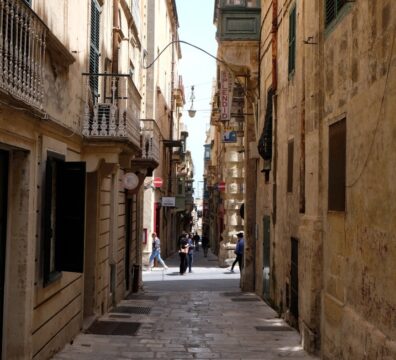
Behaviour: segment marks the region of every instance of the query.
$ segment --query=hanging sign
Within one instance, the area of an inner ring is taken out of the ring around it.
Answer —
[[[232,96],[233,80],[231,74],[225,70],[221,70],[220,75],[220,121],[226,121],[230,120],[231,107],[232,101]]]
[[[225,143],[236,143],[237,141],[237,135],[236,131],[226,130],[224,130],[222,134],[222,142]]]
[[[164,207],[175,207],[176,204],[175,197],[162,197],[161,200],[161,205]]]

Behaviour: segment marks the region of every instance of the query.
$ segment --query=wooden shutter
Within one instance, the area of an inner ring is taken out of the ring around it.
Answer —
[[[86,175],[85,162],[59,162],[57,168],[56,180],[57,184],[56,209],[56,240],[57,238],[55,253],[57,271],[83,272],[84,252],[85,224],[85,199]]]
[[[89,70],[89,74],[95,74],[99,73],[99,62],[100,50],[99,52],[100,44],[100,7],[97,0],[91,0],[91,32],[90,47]],[[96,97],[98,96],[98,76],[90,75],[90,85],[93,96]]]
[[[288,74],[290,74],[294,72],[295,68],[295,64],[296,42],[296,6],[294,6],[290,13],[289,18],[289,49],[288,70]]]
[[[328,187],[328,210],[337,211],[345,211],[345,197],[346,175],[346,120],[344,119],[337,122],[329,127],[329,158]]]
[[[52,208],[51,204],[52,198],[52,186],[53,166],[52,164],[55,160],[49,157],[46,163],[45,178],[44,200],[43,215],[43,224],[42,228],[43,232],[43,244],[44,260],[43,267],[44,285],[50,280],[51,267],[50,263],[51,249],[51,240],[53,232],[51,221]]]

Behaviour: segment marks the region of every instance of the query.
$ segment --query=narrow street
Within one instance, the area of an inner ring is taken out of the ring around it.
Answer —
[[[254,294],[241,293],[239,289],[239,268],[235,267],[235,273],[231,273],[228,268],[218,268],[216,257],[210,253],[206,259],[201,251],[195,253],[193,271],[183,276],[179,275],[177,254],[165,260],[169,269],[156,268],[151,271],[143,271],[144,291],[133,295],[121,303],[110,313],[102,317],[91,331],[102,334],[83,333],[79,335],[59,353],[53,358],[58,360],[75,359],[116,360],[127,359],[254,359],[267,360],[283,358],[290,359],[315,359],[303,351],[300,345],[300,335],[279,318],[275,312]],[[129,335],[109,335],[110,333],[123,334]]]

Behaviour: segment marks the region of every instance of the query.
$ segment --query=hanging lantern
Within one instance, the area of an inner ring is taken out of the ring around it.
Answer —
[[[194,94],[194,86],[191,86],[191,97],[190,95],[191,104],[190,109],[188,111],[189,116],[192,118],[195,116],[196,112],[197,111],[193,109],[193,105],[195,97]]]

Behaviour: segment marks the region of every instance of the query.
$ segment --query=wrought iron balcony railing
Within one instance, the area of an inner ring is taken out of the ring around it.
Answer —
[[[25,102],[38,108],[42,108],[44,94],[43,81],[43,70],[45,59],[47,28],[27,4],[21,0],[0,0],[0,88],[8,92],[15,97]]]
[[[127,76],[103,74],[92,75],[86,76],[86,99],[84,109],[82,135],[90,139],[115,140],[127,140],[133,143],[136,147],[140,147],[140,124],[139,120],[140,106],[140,98],[136,100],[135,90],[131,79]],[[92,89],[103,89],[103,94],[99,94],[97,90]]]
[[[141,119],[141,147],[142,151],[141,158],[147,160],[153,160],[159,164],[160,160],[160,132],[159,128],[157,124],[154,120],[150,119]]]

